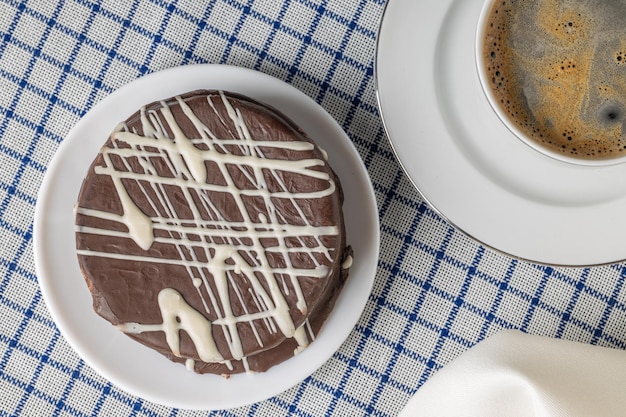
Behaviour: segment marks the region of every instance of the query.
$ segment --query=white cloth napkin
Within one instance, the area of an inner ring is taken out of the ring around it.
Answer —
[[[626,351],[525,334],[518,331],[504,330],[479,343],[443,368],[419,389],[401,413],[400,417],[434,416],[439,417],[452,416],[456,417],[575,416],[626,416]]]

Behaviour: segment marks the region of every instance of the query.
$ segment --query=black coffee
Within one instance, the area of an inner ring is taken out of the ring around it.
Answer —
[[[484,39],[484,62],[494,95],[513,123],[539,144],[554,151],[582,159],[608,159],[626,154],[626,1],[597,0],[503,0],[495,3],[490,12]]]

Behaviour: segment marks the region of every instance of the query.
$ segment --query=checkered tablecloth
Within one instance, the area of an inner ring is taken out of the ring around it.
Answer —
[[[433,374],[477,342],[503,328],[518,328],[525,332],[626,349],[626,265],[579,269],[552,268],[518,261],[479,245],[436,214],[412,187],[395,161],[376,108],[374,66],[377,28],[385,6],[385,0],[126,0],[0,0],[0,416],[175,416],[198,415],[252,416],[364,416],[396,416],[409,399]],[[32,227],[37,195],[48,164],[68,131],[94,104],[128,82],[157,70],[194,63],[222,63],[255,69],[286,81],[316,100],[339,122],[356,146],[370,174],[377,198],[381,225],[381,250],[374,287],[358,324],[341,347],[324,366],[300,384],[271,399],[235,410],[203,412],[166,408],[125,393],[98,375],[70,348],[52,321],[40,292],[33,262]]]

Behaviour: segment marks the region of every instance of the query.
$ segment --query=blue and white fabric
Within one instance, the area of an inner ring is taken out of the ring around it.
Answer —
[[[0,0],[0,416],[180,416],[203,415],[228,416],[396,416],[420,386],[449,362],[491,334],[508,327],[530,333],[626,350],[626,265],[573,269],[547,267],[516,260],[476,243],[437,214],[414,189],[395,160],[376,107],[374,61],[378,25],[386,0],[205,0]],[[39,288],[33,260],[33,218],[38,191],[50,160],[70,129],[94,105],[121,86],[154,71],[194,63],[222,63],[254,69],[286,81],[314,99],[338,121],[354,143],[367,168],[376,193],[381,227],[381,250],[374,287],[358,324],[338,351],[318,371],[298,385],[274,398],[239,409],[205,412],[166,408],[127,394],[94,372],[67,344],[48,313]]]

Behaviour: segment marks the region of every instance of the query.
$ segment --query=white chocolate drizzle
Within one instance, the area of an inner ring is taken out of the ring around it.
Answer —
[[[348,255],[342,263],[341,265],[342,269],[350,269],[353,263],[353,259],[352,255]]]
[[[157,300],[163,321],[159,324],[124,323],[118,327],[128,333],[164,331],[169,349],[181,358],[179,332],[183,330],[188,333],[195,346],[199,358],[204,362],[223,363],[231,370],[233,364],[218,351],[212,333],[220,331],[228,345],[230,356],[249,370],[238,328],[242,323],[250,326],[260,348],[264,346],[259,333],[260,325],[271,333],[281,332],[286,338],[293,338],[299,343],[294,355],[305,348],[315,336],[308,321],[296,328],[290,314],[286,296],[292,289],[296,296],[296,306],[305,316],[308,310],[298,277],[325,278],[329,268],[319,262],[320,256],[330,261],[338,254],[323,244],[322,236],[338,236],[339,227],[311,225],[298,199],[319,199],[332,195],[337,189],[332,177],[315,168],[325,163],[319,159],[281,160],[266,157],[267,149],[274,148],[299,152],[311,152],[315,145],[302,141],[256,141],[252,137],[242,114],[221,91],[220,98],[235,129],[227,138],[219,138],[206,126],[181,97],[176,97],[176,103],[198,132],[198,137],[188,138],[177,122],[168,103],[162,100],[158,109],[141,109],[142,136],[121,124],[112,135],[112,147],[102,148],[103,164],[95,167],[95,174],[110,176],[120,199],[123,215],[78,206],[77,214],[123,223],[129,231],[124,232],[77,225],[78,232],[133,240],[146,254],[135,255],[84,249],[78,251],[79,255],[133,261],[182,265],[202,300],[204,311],[218,317],[212,322],[188,304],[177,290],[167,287],[160,292]],[[316,190],[303,192],[291,192],[277,172],[288,172],[314,179],[327,185]],[[214,193],[231,195],[243,219],[238,222],[226,221],[211,198]],[[193,214],[193,219],[180,219],[166,190],[177,186]],[[288,201],[301,220],[301,225],[286,224],[283,214],[274,206],[274,199]],[[153,243],[174,244],[179,255],[179,259],[161,258],[148,252]],[[141,189],[154,214],[148,217],[137,205],[127,190],[129,183]],[[245,197],[261,197],[267,214],[259,214],[257,221],[251,217],[244,204]],[[214,161],[212,167],[219,170],[227,185],[208,184],[207,160]],[[306,254],[316,267],[312,269],[297,268],[292,264],[290,254]],[[234,167],[254,186],[247,189],[239,189],[228,171]],[[159,176],[153,162],[154,157],[164,161],[174,177],[166,178]],[[268,254],[281,254],[286,265],[282,268],[271,267]],[[244,274],[250,285],[244,293],[233,277]],[[228,125],[209,96],[208,103],[224,126]],[[281,190],[271,192],[266,181],[268,173]],[[278,244],[265,248],[260,241],[265,238],[275,238]],[[232,308],[233,302],[245,309],[244,314],[236,314]],[[139,162],[142,172],[132,169],[129,158]],[[113,159],[124,162],[124,170],[114,168]],[[287,239],[299,240],[301,248],[286,244]],[[196,366],[192,358],[185,361],[188,370]],[[251,297],[255,306],[247,307],[244,299]],[[235,146],[240,151],[234,154],[228,150]],[[198,259],[198,250],[208,261]]]

